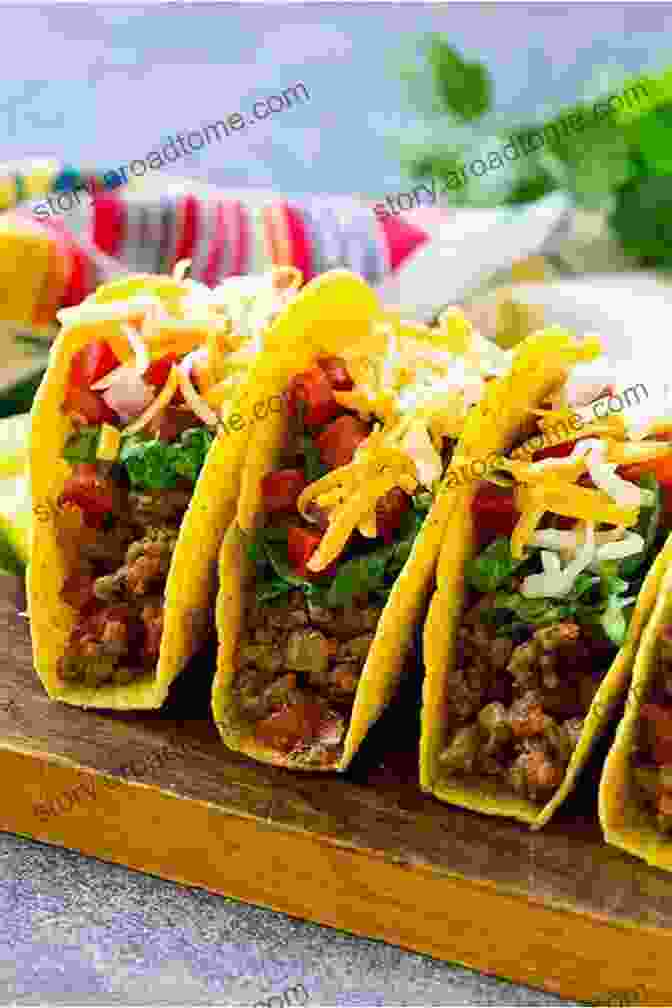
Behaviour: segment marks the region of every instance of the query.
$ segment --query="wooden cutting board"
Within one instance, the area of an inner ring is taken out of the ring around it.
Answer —
[[[136,715],[86,712],[48,700],[32,668],[28,626],[21,583],[7,576],[0,579],[0,772],[5,783],[0,810],[0,828],[360,935],[372,937],[593,1004],[671,1005],[672,997],[672,877],[603,844],[596,819],[595,792],[600,754],[562,814],[544,832],[532,833],[520,825],[451,808],[420,794],[416,784],[417,720],[417,682],[407,681],[401,698],[375,728],[355,766],[346,776],[294,775],[232,755],[221,744],[208,710],[212,655],[206,652],[183,673],[163,711]]]

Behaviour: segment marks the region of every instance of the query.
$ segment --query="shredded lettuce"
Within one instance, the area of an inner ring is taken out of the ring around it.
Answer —
[[[257,566],[256,596],[259,602],[270,601],[298,589],[328,608],[336,608],[350,604],[356,599],[364,597],[385,602],[412,549],[425,517],[428,500],[417,501],[404,515],[394,543],[375,547],[346,557],[339,562],[334,576],[324,575],[309,579],[301,577],[294,572],[287,559],[287,528],[269,527],[259,530],[248,546],[248,554]]]
[[[147,439],[140,435],[131,435],[123,439],[119,459],[126,469],[132,488],[153,490],[174,489],[181,478],[195,484],[213,440],[213,435],[205,428],[191,428],[181,434],[177,442],[169,443],[157,438]]]
[[[100,438],[101,426],[83,426],[78,432],[73,434],[69,437],[63,450],[63,458],[72,465],[82,463],[95,463]]]
[[[310,580],[299,575],[294,571],[289,563],[287,553],[287,527],[277,527],[269,526],[258,530],[248,544],[248,555],[257,567],[256,596],[259,603],[277,599],[295,590],[300,590],[310,597],[320,597],[324,602],[330,579],[322,577]]]
[[[477,591],[486,594],[499,590],[526,559],[514,560],[511,554],[510,539],[506,537],[499,537],[492,542],[477,556],[468,564],[466,574],[468,584]]]

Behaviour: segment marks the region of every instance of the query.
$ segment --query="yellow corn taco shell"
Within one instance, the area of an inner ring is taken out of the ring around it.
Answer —
[[[277,368],[287,370],[293,355],[300,355],[313,327],[324,323],[325,342],[333,341],[339,325],[351,321],[365,332],[364,318],[368,320],[378,309],[378,302],[366,284],[353,275],[341,270],[326,274],[306,286],[266,330],[264,351],[256,356],[233,401],[207,457],[180,529],[165,589],[164,630],[156,671],[127,685],[104,685],[97,688],[62,682],[57,675],[58,664],[75,621],[75,611],[59,597],[68,569],[67,558],[57,539],[57,502],[71,468],[60,456],[73,426],[62,408],[72,356],[91,338],[91,326],[77,324],[61,332],[52,349],[48,368],[33,405],[30,468],[33,510],[31,534],[31,560],[27,574],[28,600],[35,667],[50,697],[75,705],[113,709],[148,709],[162,706],[172,682],[204,639],[214,598],[218,550],[226,530],[235,515],[240,485],[241,470],[250,434],[251,409],[260,397],[259,386]],[[240,418],[233,425],[226,422],[234,413]]]
[[[405,658],[427,594],[444,531],[443,523],[433,508],[427,517],[409,558],[396,582],[381,616],[359,683],[344,745],[343,756],[336,765],[321,767],[309,766],[306,770],[346,770],[371,726],[378,718],[394,695],[402,675]],[[248,538],[235,520],[228,530],[221,548],[219,560],[220,587],[217,602],[216,619],[219,645],[216,676],[213,687],[212,710],[222,738],[227,746],[261,762],[300,769],[304,768],[291,762],[288,757],[258,743],[245,723],[237,714],[233,691],[236,649],[244,624],[243,598],[246,586],[253,573],[246,549]]]
[[[243,628],[243,595],[252,571],[246,548],[247,538],[256,525],[261,513],[260,480],[274,469],[286,431],[287,416],[279,413],[269,413],[268,419],[254,429],[242,478],[237,518],[226,534],[219,557],[220,586],[216,614],[219,646],[216,677],[213,687],[212,710],[222,738],[226,745],[261,762],[301,769],[286,756],[259,744],[237,712],[233,692],[235,651]],[[437,497],[425,521],[403,570],[397,579],[381,617],[361,675],[344,744],[343,756],[337,764],[320,768],[313,765],[304,769],[346,770],[371,726],[378,718],[396,691],[415,627],[420,619],[448,519],[452,511],[454,492],[449,490]],[[352,344],[352,326],[329,325],[324,332],[314,330],[311,342],[291,359],[275,355],[272,361],[260,361],[258,372],[265,372],[264,382],[255,386],[257,397],[281,396],[291,375],[309,366],[316,355],[327,350],[333,352]],[[370,328],[368,324],[363,334],[368,340]]]
[[[449,522],[437,565],[436,582],[424,628],[423,651],[425,669],[420,750],[420,781],[422,789],[449,803],[489,814],[510,816],[538,828],[545,824],[570,791],[596,740],[626,688],[640,637],[654,604],[657,587],[665,566],[668,548],[658,556],[639,595],[627,638],[600,685],[584,724],[581,739],[572,756],[561,786],[543,807],[498,789],[491,778],[460,778],[444,774],[438,758],[447,741],[444,714],[451,672],[456,662],[456,643],[465,597],[465,568],[475,554],[476,538],[471,505],[479,484],[475,482],[457,492],[451,502],[455,510]],[[470,413],[459,448],[464,458],[453,460],[453,466],[468,460],[485,459],[509,450],[532,413],[565,377],[569,366],[600,352],[595,343],[577,343],[563,331],[554,329],[537,332],[519,345],[510,374],[490,382],[482,402]]]
[[[654,818],[644,807],[631,777],[631,755],[635,741],[640,709],[655,671],[656,646],[660,629],[672,617],[672,536],[670,536],[642,590],[642,596],[646,595],[646,607],[651,614],[643,633],[635,661],[632,680],[624,712],[602,773],[599,792],[599,818],[607,842],[646,861],[651,865],[668,871],[672,870],[672,839],[657,829]]]

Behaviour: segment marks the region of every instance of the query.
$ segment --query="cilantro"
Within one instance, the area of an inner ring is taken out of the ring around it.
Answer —
[[[71,464],[86,463],[95,463],[101,430],[101,426],[87,426],[80,429],[78,433],[72,434],[68,439],[63,451],[63,458]]]

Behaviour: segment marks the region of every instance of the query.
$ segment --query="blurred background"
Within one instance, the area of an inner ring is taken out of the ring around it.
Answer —
[[[359,193],[374,198],[402,188],[411,180],[407,162],[411,147],[449,147],[476,134],[460,119],[454,93],[462,85],[472,101],[482,93],[478,76],[458,78],[455,68],[432,57],[431,39],[437,36],[472,68],[479,65],[488,81],[489,103],[477,131],[495,133],[549,119],[582,100],[590,101],[619,88],[628,77],[659,74],[672,59],[669,42],[672,13],[667,4],[346,4],[250,4],[154,6],[3,6],[3,59],[0,68],[0,131],[3,161],[47,154],[77,165],[113,166],[144,154],[164,137],[242,108],[299,80],[307,86],[312,99],[289,114],[256,126],[255,136],[237,136],[234,143],[193,153],[172,170],[224,186],[266,186],[290,193]]]
[[[57,309],[78,303],[105,280],[129,272],[169,272],[178,259],[190,258],[192,277],[214,286],[228,276],[263,271],[271,265],[296,265],[307,279],[337,265],[357,271],[377,288],[383,301],[427,321],[448,303],[459,302],[484,332],[508,348],[545,321],[601,332],[614,359],[632,364],[634,341],[652,352],[639,354],[638,372],[658,369],[672,322],[672,43],[672,4],[327,4],[190,4],[186,6],[0,5],[3,47],[0,75],[0,418],[29,410],[55,333]],[[149,154],[183,135],[240,113],[246,126],[151,171]],[[492,153],[532,131],[543,138],[536,150],[512,160],[492,160]],[[553,132],[552,125],[580,113],[588,128]],[[488,171],[465,170],[464,184],[453,185],[457,171],[480,160]],[[133,161],[141,165],[125,182],[115,171]],[[272,108],[274,113],[255,118],[256,103]],[[607,111],[595,117],[596,101]]]

